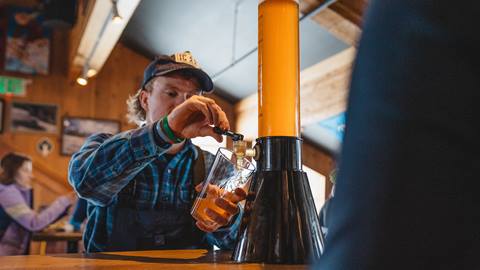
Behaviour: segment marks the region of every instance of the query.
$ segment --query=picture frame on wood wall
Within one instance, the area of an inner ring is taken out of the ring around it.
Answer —
[[[0,7],[0,13],[4,19],[0,21],[0,31],[6,34],[1,38],[2,46],[3,69],[8,72],[19,73],[31,75],[48,75],[49,73],[51,39],[52,30],[44,25],[45,19],[43,13],[39,12],[33,8],[10,5]]]
[[[70,156],[79,150],[88,137],[96,133],[103,133],[116,134],[121,131],[121,126],[120,121],[109,119],[102,119],[86,117],[76,117],[64,116],[62,120],[61,143],[60,154],[66,156]]]
[[[5,107],[5,101],[2,99],[0,99],[0,134],[3,133],[4,129],[4,123]]]
[[[11,132],[43,133],[54,134],[58,134],[58,106],[53,104],[28,103],[26,102],[13,102],[10,109],[10,124],[9,128]]]

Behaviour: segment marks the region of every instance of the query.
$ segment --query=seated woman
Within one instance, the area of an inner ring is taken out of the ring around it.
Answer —
[[[33,178],[32,171],[32,162],[30,158],[25,156],[14,153],[8,153],[1,161],[0,165],[2,170],[0,176],[0,256],[5,255],[21,255],[27,253],[30,239],[31,232],[42,230],[61,216],[73,202],[75,198],[74,192],[70,195],[60,197],[39,214],[32,209],[32,196],[31,179]]]

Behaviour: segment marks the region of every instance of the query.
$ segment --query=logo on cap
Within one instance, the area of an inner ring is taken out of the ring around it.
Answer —
[[[175,54],[171,56],[175,61],[175,62],[188,64],[194,67],[199,69],[200,67],[198,63],[193,57],[190,51],[186,51],[182,53],[175,53]]]

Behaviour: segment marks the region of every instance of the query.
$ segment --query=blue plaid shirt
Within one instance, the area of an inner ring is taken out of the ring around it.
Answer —
[[[170,159],[166,159],[166,153],[171,146],[167,138],[158,127],[157,123],[121,133],[116,135],[106,134],[97,134],[90,136],[80,150],[72,156],[69,166],[69,181],[79,196],[88,201],[88,219],[84,234],[84,241],[87,252],[96,252],[105,251],[115,218],[115,208],[117,204],[117,194],[132,181],[136,181],[134,203],[141,209],[153,209],[158,203],[169,204],[173,207],[184,206],[191,203],[193,161],[200,154],[190,140],[186,142],[184,148]],[[243,210],[240,208],[240,214],[233,218],[233,223],[212,233],[205,233],[205,239],[209,244],[217,246],[222,249],[232,249],[235,241]],[[213,162],[214,156],[204,151],[207,172]]]

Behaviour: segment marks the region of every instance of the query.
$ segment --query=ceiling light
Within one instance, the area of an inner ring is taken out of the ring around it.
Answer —
[[[112,11],[113,15],[112,19],[114,23],[120,23],[122,20],[123,19],[119,13],[117,3],[118,5],[118,0],[112,0]]]
[[[89,83],[88,82],[87,78],[82,77],[78,77],[76,81],[79,85],[84,86],[85,86]]]
[[[98,72],[94,69],[90,68],[90,70],[89,68],[86,74],[88,78],[95,76],[97,73]]]
[[[82,72],[81,74],[76,80],[77,83],[82,86],[86,86],[88,83],[88,75],[87,77],[88,71],[87,73],[88,67],[86,65],[82,68]]]
[[[98,74],[117,43],[127,23],[132,16],[140,0],[123,0],[121,1],[104,0],[100,1],[94,1],[93,7],[84,31],[80,40],[80,43],[76,51],[72,66],[79,67],[86,65],[91,69],[95,69]],[[120,24],[113,23],[114,9],[114,2],[121,13],[122,21]]]

